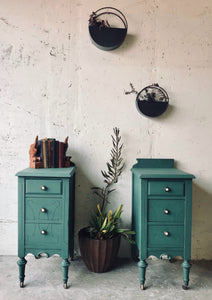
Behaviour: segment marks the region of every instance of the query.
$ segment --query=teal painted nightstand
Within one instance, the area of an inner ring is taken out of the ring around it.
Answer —
[[[181,256],[184,260],[182,264],[183,270],[183,279],[184,283],[183,288],[187,290],[189,279],[189,272],[191,265],[189,262],[191,249],[191,219],[192,197],[192,180],[194,176],[174,168],[174,159],[137,159],[137,163],[132,168],[132,224],[133,228],[136,232],[136,242],[139,253],[140,260],[138,264],[140,272],[140,281],[141,289],[144,289],[145,277],[147,264],[145,260],[152,255],[161,258],[165,254],[170,259],[176,256]],[[136,249],[132,248],[132,256],[136,258]]]
[[[41,253],[45,253],[48,257],[58,253],[62,258],[63,282],[65,288],[67,288],[69,262],[68,258],[73,257],[74,249],[74,205],[75,183],[75,167],[69,167],[71,168],[37,169],[28,168],[17,173],[18,179],[18,253],[19,259],[17,263],[19,267],[19,271],[20,287],[23,287],[24,283],[26,261],[25,257],[28,253],[32,253],[38,259]]]

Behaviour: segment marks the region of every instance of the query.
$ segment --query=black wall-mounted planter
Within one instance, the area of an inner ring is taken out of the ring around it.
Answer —
[[[137,94],[136,101],[136,106],[139,112],[144,115],[150,117],[157,117],[164,113],[166,110],[168,106],[169,102],[169,98],[167,92],[161,87],[157,84],[153,84],[153,85],[148,86],[143,89]]]
[[[98,26],[89,26],[89,31],[92,41],[99,49],[108,51],[113,50],[119,47],[123,42],[125,38],[127,33],[127,29],[125,28],[119,28],[105,27],[100,29]]]
[[[127,30],[128,26],[127,21],[125,17],[120,11],[115,8],[109,7],[105,7],[98,10],[92,14],[92,23],[90,20],[89,25],[89,33],[92,41],[95,46],[102,50],[104,50],[108,51],[113,50],[119,47],[123,42],[127,34]],[[104,15],[112,15],[118,18],[123,22],[124,28],[108,27],[110,26],[104,25],[108,22],[104,20]],[[104,24],[102,27],[102,23]]]
[[[155,117],[159,116],[166,111],[167,107],[168,107],[168,103],[166,102],[150,102],[143,100],[144,101],[137,100],[136,102],[137,108],[139,111],[141,113],[146,116],[151,117]]]

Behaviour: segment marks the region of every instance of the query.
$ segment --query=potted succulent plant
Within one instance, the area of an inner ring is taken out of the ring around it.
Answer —
[[[121,174],[124,166],[123,160],[121,156],[123,144],[120,144],[121,140],[119,128],[113,128],[114,136],[112,135],[113,148],[111,150],[111,157],[110,162],[107,162],[107,171],[101,171],[104,178],[104,187],[92,187],[93,191],[99,198],[101,202],[97,205],[97,209],[90,219],[89,226],[84,228],[79,231],[79,243],[81,255],[87,267],[90,271],[100,273],[105,272],[111,268],[114,260],[117,256],[120,244],[121,236],[123,237],[131,243],[135,243],[129,236],[136,233],[128,229],[124,229],[120,228],[120,220],[123,210],[122,211],[123,205],[119,206],[114,213],[111,210],[107,211],[106,209],[108,202],[109,195],[116,189],[112,189],[113,185],[118,182],[118,178]]]

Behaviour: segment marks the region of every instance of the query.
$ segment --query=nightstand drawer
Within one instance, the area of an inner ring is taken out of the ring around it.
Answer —
[[[184,226],[160,225],[157,226],[153,225],[149,225],[148,228],[148,247],[159,247],[163,246],[172,247],[182,247],[184,244]]]
[[[185,206],[184,200],[159,200],[155,199],[157,200],[149,200],[148,203],[148,221],[151,222],[174,222],[183,223],[184,221],[184,204]]]
[[[42,222],[42,221],[49,222],[53,222],[51,221],[57,222],[61,222],[62,220],[62,199],[52,198],[26,198],[25,211],[25,220],[27,221]]]
[[[45,247],[45,249],[49,249],[55,248],[59,249],[61,246],[62,229],[62,225],[60,224],[43,224],[41,223],[37,224],[31,223],[27,223],[29,224],[25,224],[25,244],[27,248],[33,247],[37,247],[42,248],[40,247]]]
[[[174,196],[184,196],[184,182],[178,181],[149,181],[148,186],[148,195],[151,196],[167,196],[165,197]]]
[[[29,194],[39,194],[43,195],[48,194],[61,194],[62,192],[62,184],[61,180],[55,179],[26,179],[26,193]]]

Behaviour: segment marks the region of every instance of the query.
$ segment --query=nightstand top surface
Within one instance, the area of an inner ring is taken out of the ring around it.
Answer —
[[[39,169],[27,168],[23,170],[16,173],[16,176],[22,177],[26,177],[30,176],[35,177],[71,177],[75,172],[76,168],[74,167],[69,167],[67,168],[41,168]]]
[[[195,176],[175,168],[174,165],[174,159],[137,159],[137,164],[135,164],[132,168],[132,173],[139,177],[140,178],[164,178],[187,179],[185,178],[190,179],[195,178]]]

